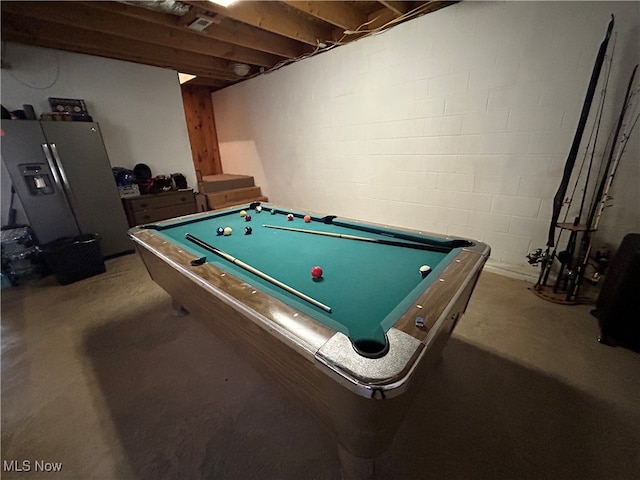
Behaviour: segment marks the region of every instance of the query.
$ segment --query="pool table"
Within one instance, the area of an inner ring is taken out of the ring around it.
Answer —
[[[491,249],[480,242],[296,210],[268,204],[253,203],[218,211],[204,212],[132,228],[129,232],[153,280],[173,297],[174,305],[194,314],[218,336],[228,341],[270,379],[308,408],[335,436],[344,477],[370,475],[374,459],[388,448],[396,430],[429,369],[435,363],[466,306]],[[321,267],[322,275],[312,275],[312,267]]]

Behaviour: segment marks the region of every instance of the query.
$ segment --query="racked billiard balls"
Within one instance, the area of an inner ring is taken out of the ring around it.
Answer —
[[[247,225],[244,229],[245,233],[245,235],[249,235],[252,234],[252,227],[248,226]]]

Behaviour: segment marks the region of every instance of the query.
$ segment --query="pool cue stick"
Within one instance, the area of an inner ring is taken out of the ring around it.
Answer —
[[[328,306],[285,284],[244,262],[190,234],[186,232],[185,237],[186,239],[240,267],[269,282],[308,302],[317,307],[329,313],[333,310]]]
[[[409,248],[446,253],[448,253],[453,249],[448,247],[432,246],[419,244],[372,238],[332,232],[326,232],[279,226],[263,224],[263,227],[268,228],[318,235],[344,239],[360,241]]]

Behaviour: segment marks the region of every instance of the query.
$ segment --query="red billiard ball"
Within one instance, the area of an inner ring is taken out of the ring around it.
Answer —
[[[252,218],[250,214],[246,214],[245,217],[245,221],[249,222],[250,220],[251,222],[251,218]]]
[[[309,215],[305,215],[304,218],[304,222],[307,223],[311,222],[311,217]]]
[[[293,214],[288,214],[287,217],[288,220],[291,221],[292,221],[294,217]]]
[[[314,279],[318,279],[322,278],[323,273],[322,268],[318,266],[314,266],[311,270],[311,274]]]

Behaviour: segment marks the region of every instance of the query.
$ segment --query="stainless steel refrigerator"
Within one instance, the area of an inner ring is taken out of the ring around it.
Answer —
[[[132,251],[133,246],[127,235],[128,225],[98,124],[89,122],[2,120],[1,156],[30,224],[40,244],[45,244],[63,237],[74,237],[81,234],[98,234],[102,255],[108,257]]]

